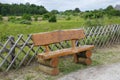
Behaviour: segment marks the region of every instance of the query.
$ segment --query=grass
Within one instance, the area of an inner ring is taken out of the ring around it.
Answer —
[[[77,17],[73,17],[71,20],[67,20],[63,19],[62,20],[58,20],[57,23],[50,23],[47,21],[32,22],[32,24],[30,25],[15,23],[5,21],[1,23],[0,24],[0,35],[4,36],[9,35],[17,36],[18,34],[22,34],[26,35],[34,33],[45,32],[56,30],[70,29],[79,28],[83,26],[89,26],[90,22],[88,25],[86,22],[87,20],[84,19],[79,17],[78,15]],[[116,24],[120,24],[120,17],[113,17],[109,19],[110,18],[105,17],[101,19],[98,19],[98,21],[102,21],[101,25],[102,24],[103,25]],[[96,26],[96,21],[95,23],[96,19],[92,19],[94,20],[91,20],[92,25],[93,25],[95,24]]]
[[[59,68],[60,70],[60,74],[56,76],[52,76],[42,73],[44,72],[39,71],[39,67],[38,69],[39,64],[34,63],[30,66],[22,68],[17,71],[11,70],[13,71],[8,72],[8,74],[2,74],[1,72],[0,76],[2,80],[14,80],[12,79],[21,80],[56,80],[56,79],[61,77],[72,72],[74,72],[78,70],[84,70],[84,69],[96,66],[102,65],[106,65],[114,63],[120,62],[120,53],[119,55],[120,51],[120,45],[115,46],[110,48],[97,49],[93,51],[92,60],[93,61],[91,65],[88,66],[80,64],[76,64],[73,62],[73,58],[72,57],[68,57],[60,58]],[[3,76],[7,75],[6,76],[6,77]]]

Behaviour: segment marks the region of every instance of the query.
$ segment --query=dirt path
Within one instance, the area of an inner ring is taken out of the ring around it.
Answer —
[[[57,80],[120,80],[120,63],[115,63],[111,65],[106,65],[93,67],[82,70],[80,70],[76,72],[74,72],[63,77]]]

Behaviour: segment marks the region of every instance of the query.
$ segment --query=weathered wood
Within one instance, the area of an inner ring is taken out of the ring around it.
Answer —
[[[38,62],[41,64],[51,67],[55,67],[53,68],[58,67],[58,60],[59,62],[58,58],[54,58],[46,60],[39,58],[38,57]]]
[[[51,75],[55,75],[59,74],[59,69],[58,68],[54,68],[47,66],[39,64],[39,70]]]
[[[90,65],[92,62],[93,61],[89,58],[79,58],[78,61],[78,63],[81,63],[86,65]]]
[[[13,59],[14,59],[15,55],[15,54],[15,47],[11,53],[11,63]],[[14,44],[13,42],[15,42],[15,41],[14,37],[11,37],[10,46],[10,48],[12,48]],[[14,64],[15,64],[15,63],[14,62]]]
[[[33,34],[32,37],[33,42],[35,46],[44,45],[55,43],[67,40],[77,39],[81,39],[85,37],[84,31],[81,29],[77,29],[75,30],[68,30],[60,31],[50,32],[38,34]]]
[[[85,51],[78,53],[74,54],[74,62],[77,63],[79,62],[79,58],[89,58],[93,55],[92,54],[91,50],[87,50],[89,51]]]
[[[55,57],[59,57],[63,56],[70,55],[81,52],[93,49],[95,47],[92,45],[85,45],[83,46],[74,48],[76,49],[70,48],[60,50],[54,51],[49,52],[49,55],[48,53],[44,53],[38,54],[38,58],[47,59],[54,58]]]
[[[80,57],[85,58],[89,58],[93,55],[92,54],[91,50],[87,50],[89,51],[85,51],[78,53],[77,54],[78,59]]]
[[[48,53],[50,52],[50,50],[47,44],[45,47],[45,52]]]

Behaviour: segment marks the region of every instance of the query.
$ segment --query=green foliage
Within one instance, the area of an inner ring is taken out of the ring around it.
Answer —
[[[37,21],[39,16],[38,15],[34,15],[34,20]]]
[[[22,20],[18,23],[22,24],[26,24],[30,25],[31,23],[31,21],[26,20]]]
[[[82,17],[86,19],[93,19],[102,18],[103,17],[103,13],[104,12],[100,11],[95,10],[95,11],[86,12],[82,14]]]
[[[51,14],[49,13],[47,13],[43,15],[42,19],[44,20],[48,20],[50,18]]]
[[[112,5],[109,5],[105,10],[109,11],[110,10],[114,9]]]
[[[1,14],[0,17],[0,21],[4,20],[3,19]]]
[[[81,12],[79,8],[75,8],[73,11],[77,13]]]
[[[96,27],[97,26],[101,26],[105,24],[100,20],[102,19],[98,20],[99,19],[92,20],[88,19],[85,23],[86,26],[89,27],[87,26],[91,27],[95,26]]]
[[[51,13],[54,14],[58,14],[60,12],[57,10],[52,10]]]
[[[106,14],[109,16],[120,16],[120,11],[115,9],[110,5],[111,6],[108,6],[105,10]]]
[[[22,19],[31,21],[31,16],[28,14],[23,14]]]
[[[57,22],[56,16],[54,15],[50,16],[50,17],[48,21],[51,22]]]
[[[1,2],[0,7],[0,14],[4,16],[9,15],[13,15],[11,16],[16,15],[22,15],[26,13],[27,14],[41,14],[41,15],[46,13],[49,11],[45,10],[47,9],[42,6],[40,6],[33,4],[28,3],[24,4],[20,3],[22,4],[2,4]]]
[[[74,10],[67,10],[63,12],[64,15],[68,15],[68,16],[72,15],[76,16],[81,12],[79,8],[75,8]]]
[[[13,22],[17,21],[16,20],[16,17],[14,16],[10,16],[9,18],[8,16],[8,21]]]
[[[71,17],[69,16],[65,19],[67,20],[71,20]]]
[[[22,18],[17,18],[14,16],[9,17],[8,21],[18,24],[18,23],[22,24],[26,24],[30,25],[31,23],[30,19],[29,21],[29,16],[26,16],[25,14],[24,18],[20,19]],[[30,18],[31,18],[31,17],[30,16]],[[28,19],[28,20],[27,21],[27,19]]]

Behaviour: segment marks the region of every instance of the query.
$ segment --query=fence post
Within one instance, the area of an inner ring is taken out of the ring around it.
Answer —
[[[15,40],[13,36],[12,35],[10,42],[10,49],[13,47]],[[13,59],[14,59],[15,55],[15,48],[14,48],[11,53],[10,55],[11,57],[11,63]],[[15,63],[14,64],[15,66]]]

